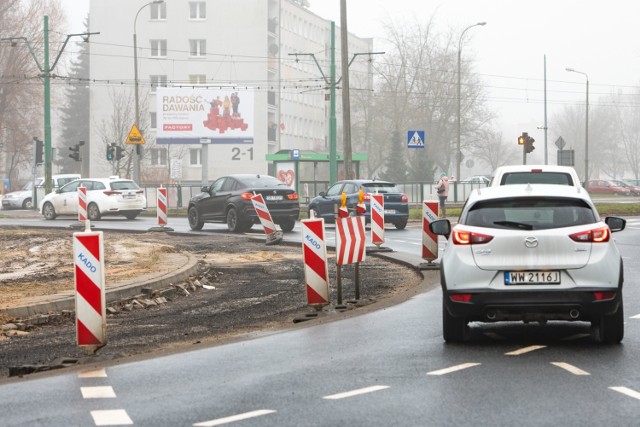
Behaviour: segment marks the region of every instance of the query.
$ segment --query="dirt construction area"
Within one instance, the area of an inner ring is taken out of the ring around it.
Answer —
[[[148,233],[136,234],[104,231],[104,241],[107,299],[107,345],[91,355],[76,345],[75,315],[73,308],[26,316],[15,316],[16,307],[31,306],[55,296],[68,300],[75,298],[72,230],[0,229],[0,379],[81,364],[105,362],[166,353],[248,337],[267,332],[337,319],[393,303],[419,291],[423,276],[416,270],[378,256],[369,256],[360,266],[360,301],[350,301],[355,296],[354,265],[342,266],[343,307],[337,307],[335,253],[329,251],[330,304],[318,312],[307,305],[301,245],[268,245],[261,239],[217,233],[207,236],[170,235],[166,233]],[[186,260],[191,260],[192,266],[185,277],[150,287],[135,288],[139,294],[114,299],[114,290],[123,284],[129,286],[154,275],[170,275],[184,266]]]

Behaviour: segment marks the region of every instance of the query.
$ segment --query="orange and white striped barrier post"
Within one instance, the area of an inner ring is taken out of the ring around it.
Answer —
[[[168,223],[168,219],[167,208],[168,204],[167,189],[161,186],[161,187],[157,189],[157,224],[161,227],[165,227]]]
[[[384,196],[381,194],[370,194],[371,229],[371,242],[379,248],[384,242]]]
[[[107,343],[106,334],[106,312],[104,254],[103,232],[91,232],[87,221],[87,226],[84,232],[77,232],[73,234],[73,245],[75,269],[76,313],[76,322],[77,344],[86,349],[88,353],[94,353]]]
[[[422,227],[423,231],[422,236],[422,258],[428,261],[429,265],[433,264],[433,261],[438,258],[438,236],[433,233],[429,230],[429,223],[439,220],[439,205],[437,201],[423,201],[422,218],[423,216]]]
[[[78,204],[78,222],[85,222],[87,219],[87,188],[82,185],[77,188]]]
[[[355,263],[356,265],[355,271],[356,273],[355,282],[356,300],[360,300],[359,289],[359,263],[364,261],[366,257],[366,252],[365,247],[366,243],[365,220],[364,216],[342,218],[336,219],[336,252],[338,305],[342,303],[341,265]]]
[[[307,297],[308,304],[314,306],[321,306],[329,304],[329,292],[327,252],[325,242],[325,236],[324,219],[319,218],[315,219],[306,219],[301,221],[302,225],[302,236],[304,267]]]
[[[275,224],[271,216],[262,194],[254,194],[251,198],[252,203],[258,217],[264,229],[266,237],[266,244],[269,245],[279,243],[282,239],[282,232],[278,232]]]

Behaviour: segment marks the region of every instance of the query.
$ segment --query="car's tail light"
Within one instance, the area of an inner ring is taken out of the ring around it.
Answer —
[[[608,226],[604,226],[596,229],[584,231],[572,234],[568,237],[577,242],[594,243],[600,243],[609,241],[611,232]]]
[[[287,194],[287,198],[290,200],[298,200],[298,196],[297,192],[292,192],[294,193]]]
[[[245,192],[240,194],[240,197],[246,200],[251,200],[251,199],[254,195],[253,193]]]
[[[119,191],[110,190],[106,190],[105,189],[104,194],[110,196],[116,195],[120,195],[122,193]]]
[[[606,300],[610,300],[616,297],[616,292],[614,291],[602,291],[600,292],[593,292],[595,300],[599,301]]]
[[[462,230],[458,230],[454,229],[452,232],[452,239],[454,244],[458,245],[481,244],[487,243],[491,241],[494,237],[489,235]]]
[[[450,299],[454,302],[463,302],[465,303],[470,302],[471,298],[472,298],[472,294],[462,293],[458,294],[451,294],[449,295]]]
[[[407,195],[403,193],[401,198],[401,202],[405,203],[406,201],[408,204],[408,197]]]

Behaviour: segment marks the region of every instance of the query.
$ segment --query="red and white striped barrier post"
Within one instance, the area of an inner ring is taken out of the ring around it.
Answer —
[[[282,240],[282,233],[277,231],[276,226],[267,207],[262,194],[255,194],[251,198],[252,203],[257,215],[258,216],[266,234],[266,244],[268,245],[278,243]]]
[[[356,217],[342,218],[336,220],[336,252],[338,305],[342,303],[341,265],[346,264],[356,263],[355,274],[356,272],[355,282],[356,300],[360,299],[359,290],[359,263],[364,261],[366,257],[365,243],[366,245],[365,220],[364,215]]]
[[[168,224],[168,217],[167,210],[168,202],[167,193],[167,189],[161,186],[161,187],[157,189],[157,222],[158,226],[163,227]]]
[[[371,242],[379,248],[384,242],[384,196],[381,194],[370,194],[371,229]]]
[[[106,312],[104,254],[103,234],[101,231],[91,232],[87,222],[87,227],[84,232],[77,232],[73,234],[73,245],[75,269],[76,311],[76,322],[77,342],[78,346],[84,347],[88,353],[94,353],[107,343],[106,334]]]
[[[324,218],[302,220],[302,236],[305,279],[308,304],[314,306],[321,306],[329,304],[329,294],[328,271],[327,252],[325,242],[325,237]]]
[[[432,264],[434,260],[438,258],[438,236],[432,233],[429,229],[429,224],[439,219],[439,205],[437,201],[423,201],[423,205],[422,214],[423,218],[422,249],[422,258],[428,261],[429,264]]]
[[[78,204],[78,222],[85,222],[87,219],[87,188],[81,185],[77,188]]]

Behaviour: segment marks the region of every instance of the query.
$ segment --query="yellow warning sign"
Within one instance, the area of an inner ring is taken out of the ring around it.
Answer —
[[[125,144],[145,144],[145,141],[141,133],[136,125],[137,124],[133,124],[131,129],[125,141]]]

